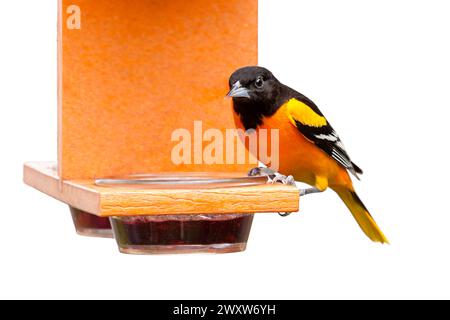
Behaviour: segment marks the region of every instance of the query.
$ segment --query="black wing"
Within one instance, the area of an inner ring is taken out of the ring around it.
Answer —
[[[305,137],[316,145],[359,179],[358,175],[363,173],[361,169],[352,162],[346,150],[344,145],[338,135],[314,103],[309,99],[301,97],[302,98],[293,98],[287,102],[287,108],[291,121]]]

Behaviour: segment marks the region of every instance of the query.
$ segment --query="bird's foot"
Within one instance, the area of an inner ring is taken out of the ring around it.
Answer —
[[[295,180],[292,175],[286,176],[281,174],[269,168],[263,167],[258,167],[251,169],[248,174],[250,176],[265,176],[268,178],[268,182],[273,184],[278,182],[284,184],[291,185],[295,185]]]
[[[278,182],[283,184],[290,185],[295,185],[295,180],[292,175],[286,176],[272,170],[272,169],[264,167],[257,167],[252,169],[251,169],[248,174],[250,176],[266,176],[268,179],[268,183],[270,183],[274,184]],[[292,212],[278,212],[278,213],[281,217],[285,217],[289,216]]]
[[[272,180],[272,183],[280,182],[283,184],[290,185],[294,185],[295,187],[295,180],[292,175],[286,176],[278,173],[277,172],[275,176]]]

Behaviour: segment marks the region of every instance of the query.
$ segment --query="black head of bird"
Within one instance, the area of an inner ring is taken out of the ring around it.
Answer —
[[[233,98],[233,106],[235,111],[240,117],[246,129],[254,129],[261,124],[264,117],[270,116],[276,112],[277,108],[281,105],[280,101],[283,97],[284,86],[280,83],[270,71],[262,67],[251,66],[236,70],[231,76],[229,80],[230,91],[227,96]]]
[[[250,66],[252,67],[246,67],[236,70],[231,76],[229,80],[230,90],[228,96],[233,98],[235,101],[239,100],[240,101],[251,100],[255,102],[265,103],[269,101],[275,103],[277,98],[280,93],[280,83],[269,70],[262,67]]]

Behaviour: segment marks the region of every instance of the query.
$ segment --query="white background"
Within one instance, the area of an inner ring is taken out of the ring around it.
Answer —
[[[316,102],[340,134],[353,158],[365,171],[362,181],[355,184],[360,195],[392,243],[389,247],[373,244],[365,238],[342,203],[332,191],[307,197],[301,203],[301,213],[283,219],[274,214],[258,215],[255,220],[248,249],[245,253],[226,255],[151,256],[130,256],[119,254],[113,240],[83,238],[76,235],[66,206],[22,184],[22,163],[27,160],[55,160],[56,154],[56,1],[16,0],[2,3],[0,13],[0,135],[2,150],[0,245],[0,298],[202,298],[450,298],[450,213],[447,188],[448,178],[448,119],[450,104],[450,25],[448,1],[345,1],[260,0],[260,64],[271,69],[280,80],[304,93]]]

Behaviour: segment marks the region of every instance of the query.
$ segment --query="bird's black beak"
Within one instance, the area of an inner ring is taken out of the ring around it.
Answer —
[[[241,85],[240,81],[236,81],[238,82],[235,82],[230,91],[227,95],[227,97],[236,98],[250,98],[249,91],[249,90]]]

